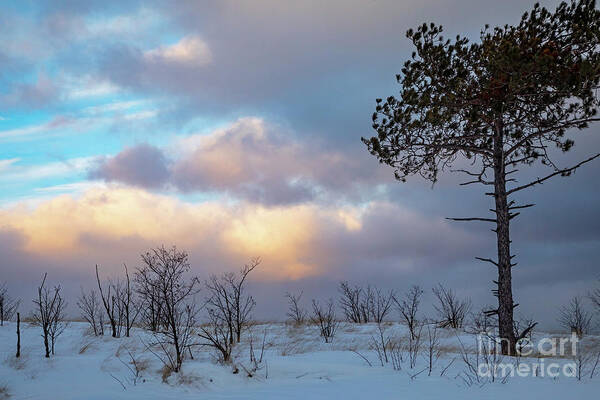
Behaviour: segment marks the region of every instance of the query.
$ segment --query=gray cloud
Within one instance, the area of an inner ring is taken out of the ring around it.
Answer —
[[[183,152],[170,163],[161,150],[146,144],[126,149],[113,157],[100,159],[97,166],[89,173],[89,178],[113,181],[154,189],[169,185],[183,192],[212,192],[229,193],[236,197],[267,204],[286,204],[310,201],[327,196],[358,199],[365,194],[363,190],[374,185],[392,182],[392,178],[376,165],[365,152],[350,154],[329,148],[322,143],[314,141],[297,141],[290,133],[282,132],[281,128],[255,118],[246,118],[209,135],[188,137],[180,146]]]
[[[165,156],[160,149],[146,144],[142,144],[125,149],[114,157],[103,157],[98,160],[96,165],[88,174],[91,179],[102,179],[106,181],[117,181],[136,186],[151,188],[158,188],[164,185],[169,176],[168,162]]]

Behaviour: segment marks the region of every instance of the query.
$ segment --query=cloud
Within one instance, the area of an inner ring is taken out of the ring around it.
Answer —
[[[160,149],[146,144],[141,144],[136,146],[125,149],[120,153],[113,157],[103,157],[97,160],[97,165],[88,172],[91,179],[102,179],[108,182],[117,181],[140,187],[155,188],[162,187],[169,177],[168,162],[165,156]]]
[[[276,125],[270,124],[259,118],[242,118],[226,127],[207,134],[190,135],[177,141],[166,150],[173,153],[172,162],[168,161],[162,150],[145,144],[126,149],[115,156],[101,159],[99,165],[89,173],[90,178],[124,183],[149,188],[160,188],[168,184],[182,192],[214,192],[230,194],[234,197],[266,204],[287,204],[304,202],[335,193],[338,198],[362,196],[361,190],[379,183],[392,182],[391,177],[370,160],[367,153],[354,155],[328,148],[317,141],[300,141],[294,138],[293,134]]]
[[[39,75],[34,83],[22,83],[15,85],[9,93],[0,97],[0,105],[7,107],[14,107],[21,106],[39,108],[49,104],[58,96],[59,90],[51,79],[45,74]]]
[[[435,220],[405,210],[397,205],[373,202],[364,208],[348,207],[324,207],[311,204],[276,207],[266,207],[250,203],[227,204],[214,202],[190,203],[136,189],[109,187],[88,189],[79,197],[60,195],[31,207],[19,205],[0,211],[0,226],[11,231],[19,232],[22,238],[21,250],[36,256],[65,261],[65,268],[82,268],[69,260],[87,257],[88,263],[103,262],[116,262],[134,259],[145,248],[162,244],[176,244],[193,254],[198,266],[206,272],[217,272],[230,265],[237,266],[251,256],[262,256],[265,261],[260,273],[261,280],[282,280],[297,279],[340,272],[364,262],[374,263],[394,255],[403,260],[399,268],[413,268],[444,252],[447,263],[458,256],[461,246],[477,243],[476,238],[452,228],[441,219]],[[379,229],[382,219],[394,220],[394,226],[401,227],[413,233],[394,237]],[[431,241],[414,247],[419,238],[449,237],[447,244],[440,246]],[[414,230],[414,225],[420,226],[419,232]]]
[[[144,55],[149,61],[154,62],[177,63],[195,65],[202,65],[212,62],[212,55],[208,45],[200,38],[196,36],[188,36],[183,38],[175,44],[168,46],[162,46],[145,52]]]

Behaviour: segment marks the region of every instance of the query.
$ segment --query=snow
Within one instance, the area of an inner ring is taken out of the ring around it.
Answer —
[[[375,353],[369,349],[370,338],[377,333],[376,325],[341,325],[332,344],[324,344],[314,326],[294,327],[276,323],[257,325],[252,328],[255,351],[259,353],[264,331],[266,335],[265,366],[249,379],[241,368],[238,374],[232,374],[232,366],[217,364],[213,351],[202,346],[194,350],[194,359],[185,360],[181,373],[169,376],[163,383],[160,361],[145,349],[152,336],[147,332],[137,328],[130,338],[93,337],[88,334],[85,323],[72,322],[57,342],[56,355],[49,359],[43,358],[43,344],[39,328],[22,323],[22,357],[17,361],[14,356],[16,343],[15,323],[6,323],[0,330],[0,388],[6,387],[12,399],[165,399],[337,399],[497,399],[501,398],[520,399],[591,398],[600,390],[600,378],[578,380],[571,377],[511,377],[504,383],[498,382],[468,386],[457,375],[465,369],[458,353],[456,334],[450,331],[443,331],[442,345],[445,350],[431,376],[426,371],[411,379],[412,375],[425,367],[425,359],[421,356],[419,365],[412,371],[406,365],[402,371],[395,371],[390,364],[381,366]],[[139,360],[148,365],[135,384],[128,368],[128,350]],[[235,363],[249,365],[248,333],[245,342],[235,348]],[[393,323],[387,327],[386,333],[401,335],[406,334],[404,327]],[[357,350],[371,362],[372,366],[351,350]],[[443,377],[439,372],[455,358]],[[564,363],[570,360],[564,359],[550,360]],[[464,336],[461,340],[467,341],[470,337]]]

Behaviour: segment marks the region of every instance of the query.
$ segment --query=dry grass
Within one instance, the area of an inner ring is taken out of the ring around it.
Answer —
[[[173,372],[172,368],[168,365],[165,364],[159,371],[161,374],[161,378],[163,383],[168,383],[168,380],[170,376],[171,376]]]

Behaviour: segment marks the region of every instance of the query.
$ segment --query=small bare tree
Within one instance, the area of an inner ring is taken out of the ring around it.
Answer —
[[[310,320],[319,327],[320,334],[324,339],[326,343],[330,343],[335,335],[338,325],[335,315],[335,306],[333,300],[331,298],[325,307],[321,306],[317,300],[312,299],[313,314]]]
[[[101,318],[102,314],[101,306],[95,290],[91,290],[87,294],[82,287],[81,290],[81,294],[76,303],[81,313],[82,318],[90,325],[95,336],[103,335],[104,332]]]
[[[119,299],[117,296],[120,291],[120,287],[109,281],[106,286],[108,287],[104,290],[99,277],[98,265],[96,265],[96,273],[97,283],[100,295],[105,312],[111,327],[112,337],[116,338],[120,336],[120,328]]]
[[[300,301],[303,294],[302,291],[298,294],[293,294],[288,292],[284,295],[288,300],[288,306],[289,304],[287,315],[293,324],[298,326],[303,325],[306,321],[307,314],[305,310],[300,306]]]
[[[440,327],[445,328],[459,329],[463,327],[463,323],[471,308],[471,302],[467,299],[459,299],[455,293],[450,289],[445,288],[443,285],[439,284],[438,286],[433,288],[432,290],[439,303],[433,306],[438,314],[439,320],[438,322]]]
[[[14,299],[9,296],[8,289],[6,282],[0,283],[0,326],[3,326],[4,321],[8,321],[12,319],[16,312],[20,303],[20,300]]]
[[[358,286],[351,287],[347,281],[341,281],[339,287],[341,297],[339,301],[341,308],[347,321],[355,323],[366,323],[369,319],[369,315],[365,300],[363,300],[363,289]]]
[[[592,316],[584,307],[582,298],[578,296],[574,296],[571,300],[568,306],[565,306],[561,308],[560,314],[558,322],[565,328],[576,334],[579,338],[588,333],[591,326]]]
[[[62,287],[56,286],[52,291],[45,286],[47,274],[45,274],[41,284],[38,288],[38,297],[33,300],[35,307],[32,317],[33,324],[42,327],[42,336],[44,340],[45,352],[45,357],[49,359],[51,352],[54,354],[54,345],[57,338],[64,331],[64,312],[66,305],[60,293]]]
[[[125,325],[126,337],[130,337],[130,332],[141,310],[141,306],[134,300],[134,292],[131,286],[130,278],[126,264],[124,264],[125,274],[125,283],[119,299],[120,309],[120,314]]]
[[[420,324],[418,317],[418,311],[422,296],[424,292],[418,285],[413,285],[401,300],[395,297],[393,299],[400,314],[402,322],[408,327],[410,335],[414,340],[416,337],[417,331]]]
[[[65,318],[64,311],[66,308],[67,304],[59,293],[56,299],[56,311],[54,314],[49,326],[49,333],[51,345],[51,352],[53,356],[55,353],[55,344],[59,336],[63,333],[66,328],[68,324]]]
[[[143,266],[136,271],[136,282],[143,282],[142,287],[154,287],[156,292],[160,294],[160,300],[163,305],[163,313],[165,324],[165,329],[155,333],[155,341],[151,344],[159,346],[161,353],[153,352],[172,372],[179,372],[184,359],[185,353],[193,345],[192,341],[196,320],[197,310],[193,302],[194,295],[199,292],[198,278],[186,280],[185,275],[189,273],[190,267],[187,252],[179,251],[174,247],[166,250],[163,246],[149,251],[142,255]]]
[[[205,284],[210,296],[206,300],[209,311],[226,325],[229,335],[230,342],[240,343],[242,332],[247,328],[250,321],[251,315],[256,303],[253,297],[245,293],[247,277],[261,262],[260,258],[254,258],[240,270],[239,276],[233,273],[225,273],[219,277],[213,275]]]
[[[376,324],[381,324],[389,313],[391,311],[395,295],[394,291],[390,290],[387,294],[378,288],[373,288],[372,302],[370,306],[370,312],[372,321],[378,323]]]

